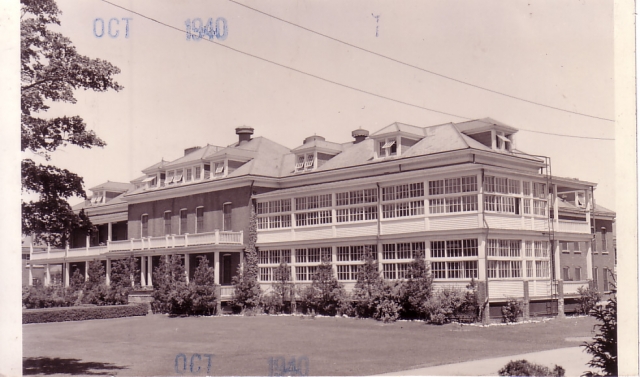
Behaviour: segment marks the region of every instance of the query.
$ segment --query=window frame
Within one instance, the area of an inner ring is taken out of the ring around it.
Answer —
[[[188,233],[186,231],[188,227],[188,212],[187,208],[181,208],[179,212],[179,235],[183,235]],[[183,214],[184,212],[184,216],[183,218]]]

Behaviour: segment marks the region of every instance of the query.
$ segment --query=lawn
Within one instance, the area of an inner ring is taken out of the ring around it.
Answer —
[[[360,320],[348,318],[319,318],[280,316],[241,317],[237,316],[172,318],[162,315],[74,322],[23,325],[23,367],[25,375],[42,374],[175,375],[205,375],[210,354],[210,375],[270,375],[270,357],[276,372],[283,363],[276,358],[284,357],[288,365],[294,357],[298,365],[305,366],[303,357],[308,358],[308,370],[310,375],[367,375],[458,362],[580,345],[580,338],[591,337],[595,320],[589,317],[554,319],[544,322],[504,326],[463,326],[457,325],[435,326],[417,322],[400,322],[385,324],[371,320]]]

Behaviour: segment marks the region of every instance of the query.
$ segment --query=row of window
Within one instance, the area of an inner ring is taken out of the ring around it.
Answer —
[[[521,257],[522,242],[519,240],[509,240],[489,239],[487,242],[487,256],[504,257]],[[524,245],[525,257],[548,258],[549,256],[549,245],[548,241],[525,241]]]
[[[203,179],[209,179],[213,177],[221,177],[225,175],[225,165],[224,161],[213,163],[213,173],[211,168],[211,164],[205,164],[202,166],[197,166],[188,168],[169,170],[164,173],[160,173],[159,182],[158,181],[158,177],[150,177],[144,180],[149,182],[150,187],[160,186],[161,187],[166,186]]]
[[[204,232],[204,207],[197,207],[195,210],[195,222],[194,233],[200,233]],[[165,211],[163,214],[163,235],[169,235],[173,234],[173,224],[174,218],[171,211]],[[182,235],[188,233],[188,209],[182,209],[179,212],[178,234]],[[225,203],[223,206],[223,230],[227,231],[232,229],[231,216],[231,203]],[[143,214],[141,217],[141,232],[140,236],[143,238],[149,237],[149,218],[148,214]]]
[[[520,278],[523,276],[522,265],[523,261],[519,260],[488,260],[487,273],[488,278]],[[547,260],[535,260],[537,261],[527,260],[526,262],[526,271],[524,271],[526,277],[547,278],[550,276],[550,262]],[[534,264],[535,266],[535,272],[534,269]]]

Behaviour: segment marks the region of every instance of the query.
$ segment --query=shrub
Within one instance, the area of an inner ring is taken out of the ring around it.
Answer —
[[[283,296],[273,291],[271,291],[261,296],[261,301],[260,305],[265,313],[270,314],[280,314],[284,312],[284,302],[282,297]]]
[[[617,299],[614,288],[614,293],[605,306],[597,306],[588,313],[602,323],[594,325],[599,329],[592,342],[587,342],[582,345],[592,357],[588,364],[589,366],[599,368],[608,376],[618,376],[617,344]],[[597,375],[587,371],[585,374],[591,376]]]
[[[214,268],[210,267],[208,260],[205,256],[200,256],[198,266],[195,271],[193,280],[189,284],[189,291],[191,298],[191,307],[189,313],[210,315],[215,313],[217,302],[215,291],[215,273]]]
[[[311,285],[302,291],[302,303],[307,309],[323,315],[335,315],[337,314],[341,299],[344,295],[344,289],[334,276],[331,264],[328,260],[324,260],[321,265],[317,268],[316,272],[313,276]]]
[[[505,323],[510,323],[517,322],[518,318],[523,314],[523,306],[524,306],[523,302],[514,298],[509,298],[507,301],[505,306],[502,306],[501,313],[502,311],[502,321]]]
[[[23,310],[22,318],[23,324],[34,323],[73,321],[95,319],[117,318],[122,317],[139,316],[143,316],[147,314],[148,310],[146,305],[135,304],[135,305],[104,306],[96,307],[80,307],[60,308]]]
[[[107,303],[113,305],[126,304],[128,301],[128,294],[134,289],[134,285],[140,287],[140,283],[139,279],[140,273],[136,259],[131,256],[127,258],[112,261],[111,265],[110,282],[108,294],[106,299]]]
[[[106,276],[105,269],[101,261],[94,260],[89,262],[87,268],[87,279],[84,283],[82,290],[82,303],[99,305],[103,305],[106,303],[109,293],[106,284]]]
[[[400,305],[402,317],[411,319],[416,318],[424,319],[427,315],[423,304],[431,298],[432,294],[432,283],[433,279],[426,262],[422,253],[416,253],[414,260],[408,266],[406,274],[407,279],[400,282],[397,288],[398,304]]]
[[[554,369],[552,370],[545,366],[529,362],[529,361],[523,359],[521,360],[511,361],[498,371],[500,376],[546,376],[561,377],[565,375],[565,370],[561,366],[555,365]]]
[[[395,322],[399,317],[400,312],[401,308],[399,304],[392,300],[388,299],[384,299],[381,303],[377,305],[376,310],[374,314],[374,318],[382,321],[385,323],[391,322]]]
[[[579,304],[578,311],[581,314],[589,314],[591,311],[601,299],[601,294],[592,285],[590,281],[587,288],[579,287],[577,291],[580,296],[578,299]]]
[[[364,256],[364,265],[358,266],[357,277],[357,281],[352,292],[352,296],[355,313],[355,315],[361,318],[372,318],[377,313],[378,307],[384,299],[391,299],[391,286],[386,283],[381,276],[378,270],[378,262],[374,260],[370,249],[366,248]]]
[[[59,286],[50,286],[46,287],[42,286],[35,287],[31,286],[32,287],[24,287],[23,290],[22,301],[25,308],[30,309],[43,308],[66,307],[74,305],[75,300],[76,298],[69,289],[65,289]]]
[[[459,315],[465,312],[467,307],[466,292],[458,288],[452,287],[446,287],[439,291],[426,301],[423,305],[424,310],[430,323],[442,325],[456,320]]]
[[[261,295],[261,289],[258,280],[247,275],[239,265],[236,276],[232,277],[232,284],[234,285],[234,289],[231,306],[235,309],[233,311],[247,313],[252,312],[260,305]]]
[[[160,257],[160,263],[153,272],[153,281],[154,289],[152,296],[154,300],[151,305],[154,313],[166,313],[174,315],[183,314],[187,314],[189,308],[191,304],[190,299],[189,289],[186,282],[186,273],[179,255]]]

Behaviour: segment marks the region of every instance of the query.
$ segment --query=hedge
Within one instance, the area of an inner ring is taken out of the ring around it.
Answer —
[[[22,319],[22,324],[37,323],[75,321],[95,319],[102,319],[126,317],[137,316],[145,316],[148,312],[148,305],[144,304],[135,304],[131,305],[99,306],[84,306],[39,309],[27,309],[23,310]]]

